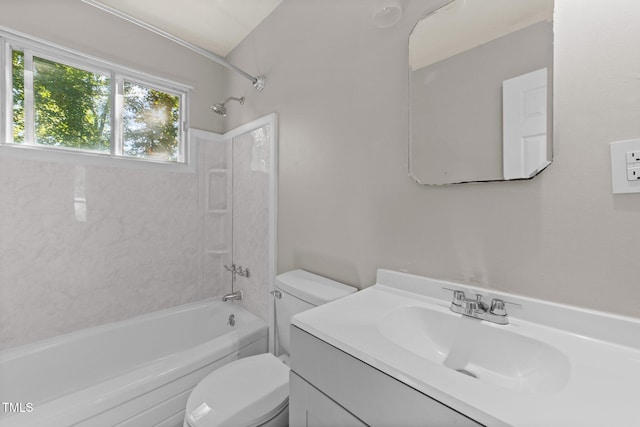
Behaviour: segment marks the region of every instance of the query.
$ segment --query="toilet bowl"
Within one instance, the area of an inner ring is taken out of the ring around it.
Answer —
[[[302,270],[294,270],[277,276],[275,287],[276,348],[282,353],[279,357],[269,353],[239,359],[223,366],[205,377],[194,389],[189,396],[185,413],[184,427],[204,427],[239,426],[283,427],[288,425],[289,380],[288,362],[290,319],[295,314],[355,292],[355,288],[343,284]]]

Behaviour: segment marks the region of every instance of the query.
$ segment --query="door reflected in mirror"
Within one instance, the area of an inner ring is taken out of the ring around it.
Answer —
[[[485,181],[496,181],[531,178],[548,166],[552,161],[553,0],[456,0],[427,15],[418,22],[409,38],[410,112],[409,173],[419,184],[432,185]]]

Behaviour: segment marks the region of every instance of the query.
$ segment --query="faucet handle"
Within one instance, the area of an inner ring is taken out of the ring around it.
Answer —
[[[507,314],[506,310],[505,301],[504,301],[500,299],[493,299],[491,303],[490,312],[491,314],[499,316],[506,316]]]
[[[453,293],[453,297],[452,304],[459,306],[463,306],[466,301],[466,297],[464,291],[454,290]]]
[[[453,293],[452,305],[458,306],[460,307],[464,305],[466,301],[466,297],[464,292],[459,290],[451,289],[452,288],[443,287],[442,289]]]
[[[238,266],[238,273],[239,275],[244,277],[249,278],[250,274],[249,269],[247,268],[243,268],[242,266]]]

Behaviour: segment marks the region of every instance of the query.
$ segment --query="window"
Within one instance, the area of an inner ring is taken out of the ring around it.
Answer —
[[[124,88],[123,128],[124,130],[123,155],[137,157],[158,157],[175,161],[179,156],[178,136],[180,127],[179,102],[179,97],[135,83],[124,81]]]
[[[63,150],[117,158],[130,158],[157,162],[186,163],[185,131],[186,123],[185,112],[189,88],[99,60],[21,37],[0,32],[4,81],[6,86],[2,92],[3,115],[0,145]]]

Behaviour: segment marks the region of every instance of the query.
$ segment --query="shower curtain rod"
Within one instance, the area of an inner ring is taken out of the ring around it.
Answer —
[[[254,87],[260,92],[263,90],[266,82],[265,76],[261,75],[256,77],[252,76],[236,66],[230,63],[223,57],[186,41],[167,32],[138,19],[134,17],[102,3],[98,0],[81,0],[84,2],[128,21],[143,28],[170,40],[199,54],[206,57],[231,70],[241,75],[251,81]]]

